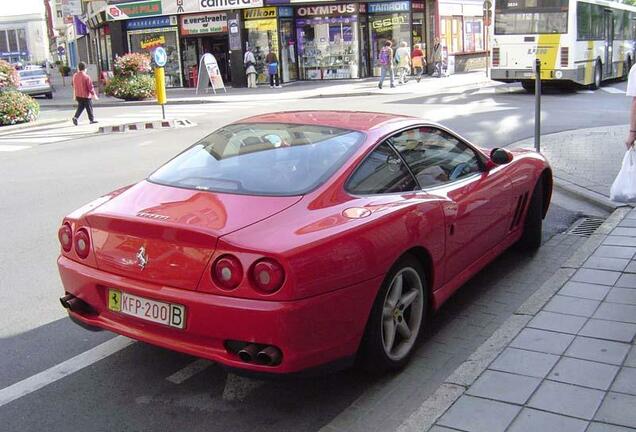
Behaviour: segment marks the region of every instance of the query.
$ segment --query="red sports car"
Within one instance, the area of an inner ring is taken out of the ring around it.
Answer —
[[[280,374],[328,366],[344,366],[356,358],[374,370],[397,369],[406,363],[428,318],[457,288],[514,243],[530,248],[540,247],[542,223],[551,198],[552,174],[546,159],[533,151],[481,150],[444,127],[411,117],[376,113],[333,111],[308,111],[267,114],[248,118],[215,131],[175,157],[144,180],[100,198],[67,216],[58,232],[62,250],[57,263],[66,293],[61,302],[76,323],[92,329],[98,328],[244,370]]]

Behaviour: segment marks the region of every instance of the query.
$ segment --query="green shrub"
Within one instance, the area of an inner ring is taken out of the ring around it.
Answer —
[[[0,92],[0,125],[10,125],[33,121],[37,119],[40,109],[39,104],[31,97],[14,90]]]
[[[6,90],[13,89],[17,88],[19,84],[19,75],[14,66],[4,60],[0,60],[0,91]]]
[[[142,74],[130,77],[115,76],[108,82],[105,88],[105,92],[107,95],[126,100],[137,100],[150,98],[154,96],[155,90],[155,83],[153,77],[147,74]]]

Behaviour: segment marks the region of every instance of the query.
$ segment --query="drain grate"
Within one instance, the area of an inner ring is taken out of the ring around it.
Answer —
[[[592,235],[603,223],[606,219],[595,217],[587,217],[581,219],[574,223],[571,227],[567,232],[569,234],[576,235],[584,237],[588,237]]]

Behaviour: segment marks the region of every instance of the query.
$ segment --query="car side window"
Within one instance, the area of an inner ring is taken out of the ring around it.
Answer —
[[[416,189],[417,185],[413,177],[398,154],[385,142],[380,145],[371,153],[366,157],[349,179],[346,185],[347,191],[354,194],[375,194],[399,192],[411,191]]]
[[[430,127],[420,127],[405,131],[391,138],[390,142],[396,148],[415,176],[421,188],[433,187],[448,182],[460,179],[481,171],[481,162],[475,151],[455,137],[442,130]]]

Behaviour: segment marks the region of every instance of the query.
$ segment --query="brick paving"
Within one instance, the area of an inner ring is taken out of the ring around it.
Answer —
[[[636,258],[636,232],[631,229],[636,223],[636,209],[632,209],[600,242],[587,259],[583,259],[580,266],[575,266],[573,274],[503,349],[481,374],[476,378],[428,430],[432,432],[510,432],[533,431],[586,432],[619,432],[636,431]]]

